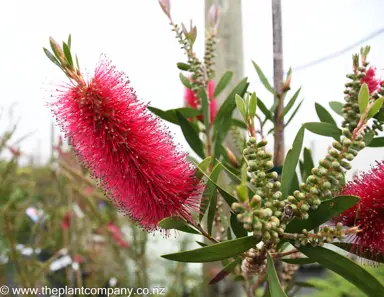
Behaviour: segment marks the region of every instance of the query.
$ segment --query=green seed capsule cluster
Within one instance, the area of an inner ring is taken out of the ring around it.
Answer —
[[[366,67],[369,65],[365,62],[363,66],[359,67],[359,56],[355,54],[354,59],[354,63],[358,63],[357,67],[355,64],[355,74],[348,74],[347,76],[351,81],[346,83],[345,86],[346,88],[344,92],[345,96],[345,100],[346,102],[343,107],[342,111],[344,119],[343,124],[342,122],[342,127],[347,128],[351,132],[356,128],[360,118],[360,114],[358,100],[358,94],[361,87],[361,81],[360,83],[361,78],[365,77],[366,73]]]
[[[359,150],[363,149],[365,146],[362,136],[358,136],[353,139],[351,132],[347,129],[343,129],[343,137],[341,142],[335,141],[333,143],[333,147],[328,152],[326,158],[319,161],[319,166],[312,169],[312,175],[309,175],[305,183],[300,183],[300,190],[295,191],[292,196],[288,196],[286,210],[289,208],[289,211],[293,212],[293,215],[302,219],[308,219],[308,210],[311,209],[316,210],[322,201],[327,198],[331,198],[332,190],[335,190],[342,181],[344,181],[344,172],[352,168],[350,163],[357,155]],[[284,224],[287,220],[283,220]]]
[[[204,58],[204,64],[206,67],[206,69],[207,76],[210,80],[213,76],[214,74],[214,61],[216,49],[217,40],[215,36],[209,33],[206,39],[205,53]]]
[[[313,246],[322,246],[326,243],[332,243],[336,237],[339,241],[343,240],[346,234],[343,230],[343,223],[338,223],[336,227],[326,226],[322,227],[319,231],[314,233],[310,233],[305,229],[303,229],[301,234],[294,234],[294,245],[299,248],[301,245],[305,245],[310,244]]]
[[[279,243],[279,235],[284,233],[286,225],[281,223],[280,220],[285,204],[280,189],[281,183],[277,181],[278,175],[276,172],[268,172],[273,166],[271,154],[265,151],[265,147],[268,141],[263,140],[256,144],[256,138],[252,137],[247,143],[247,147],[243,153],[248,165],[247,169],[251,176],[251,183],[255,188],[255,195],[248,200],[242,203],[232,203],[232,209],[238,214],[237,218],[239,222],[243,223],[244,228],[249,231],[254,233],[255,237],[260,237],[264,243]]]

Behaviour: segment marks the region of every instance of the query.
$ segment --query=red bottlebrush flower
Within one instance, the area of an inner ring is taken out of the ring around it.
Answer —
[[[123,235],[121,231],[118,226],[117,227],[114,223],[110,223],[107,225],[107,229],[111,232],[111,234],[117,245],[124,248],[128,248],[130,244],[123,239]]]
[[[376,77],[376,69],[372,67],[367,70],[365,77],[361,78],[360,82],[363,84],[364,83],[366,83],[368,86],[369,92],[372,93],[379,89],[380,87],[380,82]]]
[[[160,220],[170,216],[180,216],[190,219],[190,210],[198,210],[202,188],[199,181],[195,176],[196,169],[187,161],[186,154],[179,152],[173,141],[171,136],[158,119],[147,111],[147,106],[139,101],[136,95],[124,73],[118,71],[106,59],[102,59],[95,71],[94,75],[87,83],[78,78],[78,82],[67,86],[59,93],[56,101],[51,104],[51,108],[61,128],[70,139],[74,150],[85,166],[89,168],[94,177],[99,178],[111,199],[121,210],[148,230],[156,229]]]
[[[207,87],[208,94],[207,94],[210,101],[210,121],[213,122],[218,110],[216,101],[213,97],[214,92],[215,88],[214,80],[210,80],[208,84],[208,89]],[[196,95],[191,89],[187,88],[185,88],[185,92],[184,97],[185,105],[192,108],[197,108],[197,105],[199,100]],[[197,118],[201,121],[203,120],[203,116],[199,115]]]
[[[64,230],[65,230],[69,229],[70,225],[70,222],[71,216],[70,212],[66,212],[66,213],[61,224],[61,228]]]
[[[380,255],[384,256],[384,160],[368,173],[364,173],[357,176],[352,182],[348,183],[342,191],[343,195],[354,195],[360,197],[360,201],[353,207],[344,212],[334,220],[340,222],[347,226],[358,226],[361,231],[354,236],[353,241],[354,245],[353,249],[360,255],[368,254],[374,256]]]

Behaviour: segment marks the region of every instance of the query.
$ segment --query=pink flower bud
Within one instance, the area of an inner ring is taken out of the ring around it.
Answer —
[[[208,14],[208,21],[209,27],[210,27],[215,31],[216,31],[219,23],[220,15],[220,10],[217,6],[213,4],[210,8]]]
[[[170,17],[170,0],[158,0],[161,7],[163,11],[168,17],[169,19]]]

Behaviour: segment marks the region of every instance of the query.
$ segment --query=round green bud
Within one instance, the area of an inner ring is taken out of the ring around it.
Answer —
[[[275,171],[268,173],[266,175],[267,178],[276,179],[278,178],[278,176],[277,172],[273,172]]]
[[[260,141],[257,145],[257,147],[261,148],[262,147],[266,146],[268,142],[266,139],[264,139]]]
[[[349,153],[347,153],[346,155],[345,153],[345,158],[349,161],[353,161],[354,157],[354,155]]]
[[[251,144],[255,144],[256,142],[256,138],[254,137],[250,137],[249,140],[250,145]]]
[[[307,212],[309,209],[309,205],[307,204],[303,204],[300,206],[300,210],[304,212]]]
[[[260,179],[264,179],[266,177],[266,173],[262,171],[257,173],[257,177]]]
[[[275,181],[274,184],[274,188],[280,188],[281,187],[281,183],[279,181]]]
[[[318,189],[315,187],[311,187],[310,190],[311,193],[315,195],[319,194],[318,193]]]
[[[332,185],[331,184],[331,183],[327,181],[322,184],[322,189],[330,189]]]
[[[262,210],[262,217],[267,218],[272,216],[273,215],[273,211],[269,208],[266,208]]]
[[[274,193],[273,196],[274,199],[281,199],[282,195],[282,192],[278,191]]]
[[[340,160],[340,165],[347,170],[350,170],[352,167],[349,162],[342,160],[341,162]]]
[[[301,215],[301,219],[306,220],[309,218],[309,214],[307,213],[302,213]]]
[[[348,138],[344,138],[343,141],[343,145],[347,147],[351,146],[352,143],[350,139]]]
[[[287,200],[292,203],[296,203],[296,198],[293,196],[288,196]]]
[[[245,210],[244,205],[243,205],[239,203],[236,202],[232,204],[231,208],[236,212],[243,212]]]
[[[274,204],[270,201],[266,201],[264,204],[265,207],[267,208],[271,208],[273,205]]]
[[[335,149],[340,151],[341,149],[342,151],[342,146],[338,141],[334,141],[332,144],[332,145]]]
[[[340,165],[341,166],[339,162],[338,161],[334,161],[333,163],[332,161],[332,168],[336,170],[340,169]]]
[[[331,149],[330,148],[329,153],[332,157],[337,158],[339,154],[338,151],[335,150],[335,149]]]

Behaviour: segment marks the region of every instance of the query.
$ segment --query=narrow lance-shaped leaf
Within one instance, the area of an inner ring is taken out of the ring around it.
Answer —
[[[210,156],[206,158],[201,162],[199,164],[195,164],[195,166],[199,168],[199,170],[196,170],[196,177],[200,179],[203,177],[203,173],[201,171],[205,172],[206,173],[212,160],[212,156],[211,158]]]
[[[202,104],[203,118],[204,124],[206,131],[207,135],[210,135],[210,114],[209,101],[206,93],[205,90],[201,89],[199,92],[199,97],[201,100]]]
[[[193,250],[187,251],[171,254],[161,256],[166,259],[180,262],[199,263],[211,262],[218,261],[226,259],[237,256],[255,246],[259,241],[259,240],[252,236],[247,236],[249,237],[245,237],[231,240],[214,244],[201,248]]]
[[[301,88],[299,88],[295,93],[286,106],[284,108],[283,113],[284,117],[290,110],[294,105],[296,101],[301,90]]]
[[[243,99],[238,95],[236,95],[235,98],[236,103],[237,107],[237,108],[242,116],[245,122],[247,121],[247,115],[245,103]]]
[[[377,279],[356,263],[345,257],[335,252],[325,248],[321,247],[314,247],[307,245],[298,248],[303,254],[312,259],[323,266],[333,271],[341,276],[359,289],[370,297],[384,296],[384,287]]]
[[[209,285],[212,285],[217,283],[223,279],[227,276],[232,272],[233,272],[237,265],[241,263],[242,259],[243,258],[238,258],[225,266],[209,283]]]
[[[264,74],[259,66],[253,61],[252,62],[256,71],[258,75],[260,80],[266,89],[274,95],[275,95],[275,91],[273,87],[272,87],[268,81],[268,80]]]
[[[316,112],[321,122],[327,123],[335,125],[337,125],[331,114],[321,105],[317,103],[315,103],[315,106]]]
[[[256,114],[257,100],[256,94],[257,93],[253,92],[250,98],[249,107],[249,116],[252,118],[254,118]]]
[[[64,41],[63,43],[63,49],[65,57],[70,67],[73,67],[73,61],[72,56],[70,50],[68,46]]]
[[[257,101],[257,106],[261,112],[265,115],[266,119],[267,119],[272,121],[273,120],[273,116],[271,112],[265,105],[258,96]]]
[[[297,164],[299,159],[304,137],[305,129],[303,125],[298,132],[293,143],[292,148],[288,151],[283,167],[281,182],[281,190],[283,197],[287,197],[289,193],[290,186],[295,174]]]
[[[377,137],[373,139],[368,145],[370,147],[384,147],[384,137]]]
[[[61,64],[60,63],[56,57],[48,50],[45,48],[43,48],[44,52],[46,55],[51,61],[52,62],[59,67],[62,68]]]
[[[224,74],[219,81],[215,89],[213,96],[213,98],[216,98],[227,86],[230,82],[232,78],[233,74],[233,72],[232,71],[228,71],[224,73]]]
[[[341,102],[336,101],[333,101],[329,102],[329,105],[334,112],[342,116],[343,115],[342,111],[343,105]]]
[[[367,119],[369,119],[373,117],[378,113],[380,109],[383,105],[384,99],[384,97],[381,97],[376,100],[375,101],[372,105],[368,113]]]
[[[313,133],[324,136],[332,137],[337,140],[339,140],[342,133],[340,129],[335,125],[327,123],[319,122],[309,122],[309,123],[302,124],[305,128]]]
[[[294,117],[297,113],[301,106],[303,102],[303,99],[297,106],[293,113],[291,115],[287,122],[284,126],[284,128],[288,126],[291,121],[292,121]]]
[[[159,222],[159,226],[164,229],[175,229],[183,232],[195,234],[200,234],[200,232],[188,225],[188,223],[184,220],[178,217],[169,217],[164,219]]]
[[[358,96],[358,101],[360,114],[363,114],[366,109],[368,105],[369,99],[369,91],[368,87],[366,83],[363,83],[360,89]]]
[[[181,73],[179,75],[180,79],[184,86],[188,88],[189,89],[193,88],[192,87],[191,81]]]
[[[186,107],[168,110],[166,111],[150,106],[148,106],[148,109],[153,113],[163,119],[169,122],[174,124],[179,125],[179,122],[176,113],[177,111],[181,113],[185,118],[195,117],[201,114],[201,111],[197,109]]]
[[[273,258],[271,256],[269,252],[267,254],[267,272],[269,284],[269,288],[270,296],[273,297],[287,297],[287,296],[281,286],[277,273],[275,269]]]
[[[190,146],[196,153],[196,154],[202,158],[204,158],[204,151],[202,142],[198,134],[190,123],[181,113],[177,111],[176,113],[178,118],[181,129],[186,140]]]

